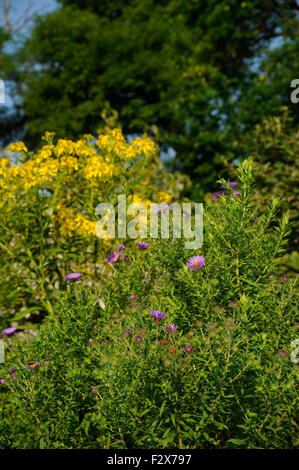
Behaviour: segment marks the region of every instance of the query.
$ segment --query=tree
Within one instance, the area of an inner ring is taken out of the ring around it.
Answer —
[[[299,231],[299,193],[298,182],[299,166],[298,162],[299,144],[299,129],[288,108],[284,106],[277,115],[266,117],[258,124],[245,134],[240,143],[246,154],[254,157],[256,186],[254,198],[260,213],[265,213],[273,197],[278,197],[280,201],[278,210],[280,216],[287,215],[289,219],[291,231],[288,237],[287,254],[284,260],[287,270],[299,271],[299,255],[298,251]],[[230,178],[235,172],[235,167],[229,161],[238,157],[238,148],[229,158],[223,157],[223,163],[229,170]]]

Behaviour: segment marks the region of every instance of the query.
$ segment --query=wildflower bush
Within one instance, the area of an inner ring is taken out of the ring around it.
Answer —
[[[286,217],[274,223],[278,202],[275,198],[260,216],[255,205],[252,161],[247,160],[238,169],[237,185],[223,181],[224,188],[215,194],[204,213],[204,242],[201,249],[185,250],[184,239],[157,239],[137,244],[131,240],[116,248],[113,256],[107,256],[109,274],[104,290],[84,285],[85,274],[76,280],[65,281],[67,289],[55,291],[54,315],[49,315],[35,337],[25,332],[22,337],[6,336],[6,365],[0,365],[0,396],[3,403],[0,420],[0,447],[25,448],[292,448],[298,445],[295,413],[297,401],[296,378],[298,371],[290,344],[297,337],[295,279],[282,278],[278,273],[278,267],[289,232]]]
[[[111,239],[99,240],[95,234],[95,226],[98,218],[95,214],[96,206],[101,202],[117,203],[118,193],[127,194],[129,202],[153,200],[159,202],[177,195],[176,182],[180,183],[176,177],[167,176],[161,167],[154,142],[145,136],[127,142],[120,129],[108,129],[96,138],[88,135],[77,141],[61,139],[56,142],[53,133],[46,133],[43,143],[35,153],[29,152],[23,142],[12,144],[0,155],[0,206],[1,213],[0,234],[0,278],[1,282],[0,303],[0,326],[6,326],[11,321],[19,322],[26,317],[22,324],[26,328],[47,314],[54,314],[50,295],[54,288],[64,289],[64,275],[68,272],[80,268],[82,272],[88,273],[89,283],[97,281],[103,273],[103,260],[107,249],[111,244]],[[168,190],[165,181],[169,182]]]

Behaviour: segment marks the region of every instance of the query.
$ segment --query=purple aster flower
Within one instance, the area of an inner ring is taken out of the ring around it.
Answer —
[[[73,273],[70,273],[65,276],[65,279],[68,281],[75,281],[81,278],[82,276],[82,274],[77,272]]]
[[[213,202],[216,198],[217,199],[225,193],[224,191],[218,191],[212,195],[212,200]]]
[[[136,242],[136,244],[139,248],[141,250],[145,250],[151,245],[147,242]]]
[[[12,375],[11,378],[14,382],[16,380],[16,376],[14,375]]]
[[[7,328],[1,331],[1,334],[4,335],[11,336],[16,332],[18,328],[14,327],[10,327],[8,328]]]
[[[113,263],[117,263],[119,260],[122,254],[120,251],[119,254],[118,252],[110,262]]]
[[[142,341],[142,337],[140,336],[136,336],[135,339],[135,341],[139,342]]]
[[[129,260],[129,256],[127,255],[125,255],[124,260],[126,262],[130,261]]]
[[[225,188],[227,187],[225,186],[228,186],[232,189],[237,186],[237,182],[229,182],[226,184],[228,185],[224,184],[220,187]]]
[[[5,384],[5,379],[0,379],[0,383],[3,384]]]
[[[125,329],[124,332],[128,334],[130,336],[134,335],[133,334],[133,326],[131,326],[130,329]]]
[[[116,250],[112,250],[107,256],[106,261],[106,263],[108,263],[112,261],[116,253]]]
[[[166,315],[166,313],[158,310],[151,310],[150,314],[154,317],[156,321],[159,321],[163,319]]]
[[[117,250],[120,251],[126,250],[125,249],[125,245],[124,244],[120,244],[117,246]]]
[[[31,363],[31,364],[26,366],[26,369],[29,370],[33,370],[38,367],[40,363],[38,362],[34,362],[36,363]]]
[[[45,363],[43,364],[48,365],[49,363],[49,361],[47,360],[43,362]]]
[[[93,338],[89,338],[88,341],[89,343],[93,343],[94,339],[93,341]]]
[[[233,191],[234,196],[235,195],[237,195],[241,192],[239,191],[235,191],[237,190]]]
[[[269,279],[273,279],[274,277],[274,275],[272,273],[270,276],[269,274]]]
[[[192,346],[188,345],[190,346],[183,346],[183,349],[188,353],[192,353],[193,351],[193,350]]]
[[[123,253],[117,253],[116,250],[112,250],[108,255],[106,261],[106,263],[113,263],[113,264],[118,262],[122,254]]]
[[[198,256],[198,255],[189,259],[187,265],[189,269],[190,270],[192,271],[201,268],[205,263],[205,258],[202,256]]]
[[[134,293],[130,295],[130,300],[135,300],[136,299],[136,295]]]
[[[7,371],[7,374],[11,375],[16,371],[16,367],[14,367],[10,369]]]
[[[285,350],[281,350],[277,353],[283,356],[287,355],[287,352]]]
[[[168,324],[170,325],[165,325],[164,327],[164,331],[167,332],[171,332],[175,333],[177,330],[178,326],[175,324]]]
[[[283,274],[282,278],[285,282],[286,281],[288,280],[288,276],[284,275]]]

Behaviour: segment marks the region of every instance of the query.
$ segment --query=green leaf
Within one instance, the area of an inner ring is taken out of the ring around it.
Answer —
[[[41,309],[40,305],[38,306],[32,307],[25,309],[21,311],[13,317],[11,321],[17,321],[23,318],[29,313],[39,311]]]

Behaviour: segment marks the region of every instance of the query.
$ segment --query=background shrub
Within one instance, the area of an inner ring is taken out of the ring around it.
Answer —
[[[128,244],[118,263],[109,265],[112,272],[103,291],[85,286],[81,281],[68,285],[67,291],[58,291],[54,313],[40,329],[37,337],[12,338],[7,340],[7,361],[0,374],[5,380],[0,389],[3,401],[0,429],[1,447],[52,448],[289,448],[297,446],[295,412],[298,397],[295,389],[297,366],[290,361],[290,342],[296,338],[296,304],[295,279],[283,279],[276,274],[288,233],[286,217],[278,223],[274,222],[277,199],[256,221],[256,207],[253,197],[252,161],[248,160],[238,168],[238,195],[227,186],[225,194],[215,199],[206,209],[204,246],[195,252],[205,257],[205,265],[191,272],[186,265],[193,252],[184,248],[183,240],[151,240],[148,250],[139,250],[135,243]],[[151,313],[152,309],[165,312],[166,316],[156,323]],[[165,325],[176,324],[178,329],[173,333],[164,331]],[[32,371],[25,368],[32,362],[40,363]],[[18,368],[11,374],[4,374],[11,367]],[[124,252],[131,259],[125,263]]]

